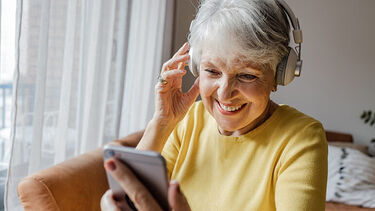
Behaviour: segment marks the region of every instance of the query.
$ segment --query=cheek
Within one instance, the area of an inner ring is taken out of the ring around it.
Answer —
[[[241,87],[241,94],[246,98],[251,101],[260,103],[263,102],[267,102],[269,98],[270,94],[271,91],[270,91],[269,87],[261,83],[256,83],[249,86],[247,86]]]
[[[270,94],[272,90],[274,85],[274,81],[273,72],[266,74],[265,77],[258,81],[259,92],[262,93],[268,97],[269,97]]]
[[[199,76],[201,77],[199,82],[200,94],[202,98],[206,97],[210,97],[214,91],[215,90],[214,86],[214,82],[212,81],[211,81],[204,76]]]

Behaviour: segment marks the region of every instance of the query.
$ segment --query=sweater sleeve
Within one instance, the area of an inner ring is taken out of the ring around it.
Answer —
[[[300,211],[304,210],[309,211],[325,211],[325,200],[327,176],[327,158],[328,150],[324,130],[321,124],[317,122],[310,124],[303,129],[288,142],[283,153],[280,158],[280,165],[278,169],[275,190],[275,201],[277,210],[284,211]]]
[[[191,138],[190,134],[193,128],[192,125],[194,125],[194,119],[196,115],[196,107],[200,105],[196,101],[190,108],[183,120],[178,123],[170,135],[167,141],[162,150],[161,154],[166,161],[168,172],[169,179],[171,179],[174,171],[176,167],[176,163],[181,155],[181,148],[183,144],[187,145],[186,141]]]

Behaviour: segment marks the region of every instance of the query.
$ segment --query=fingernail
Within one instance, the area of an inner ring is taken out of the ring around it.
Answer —
[[[106,165],[108,170],[113,171],[116,169],[116,166],[113,160],[111,160],[107,162]]]

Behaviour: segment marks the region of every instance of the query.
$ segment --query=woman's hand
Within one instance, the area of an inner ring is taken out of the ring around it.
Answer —
[[[188,92],[184,93],[182,91],[182,77],[186,74],[186,70],[184,68],[189,59],[188,49],[189,47],[186,42],[173,57],[164,64],[160,75],[161,81],[158,82],[155,88],[155,112],[153,118],[148,124],[142,139],[137,146],[137,149],[142,150],[150,150],[158,152],[161,152],[168,137],[178,122],[182,120],[199,93],[199,80],[198,78]]]
[[[189,108],[195,100],[199,93],[199,80],[198,78],[188,92],[183,93],[181,88],[182,86],[182,77],[186,74],[186,70],[184,68],[190,58],[188,52],[189,47],[188,43],[185,43],[172,58],[163,65],[160,77],[162,81],[158,82],[155,88],[156,92],[154,120],[159,123],[163,126],[175,126],[178,122],[182,120],[186,114]]]
[[[139,211],[146,211],[151,210],[153,211],[162,210],[159,205],[148,191],[144,185],[139,181],[130,169],[116,159],[110,159],[105,162],[105,166],[106,170],[110,173],[113,178],[116,179]],[[168,201],[171,208],[175,211],[186,211],[191,210],[186,199],[182,192],[180,190],[179,185],[176,181],[172,181],[168,188]],[[127,203],[125,199],[118,201],[114,200],[112,191],[109,190],[102,196],[100,204],[103,211],[118,211],[122,210],[127,207]]]

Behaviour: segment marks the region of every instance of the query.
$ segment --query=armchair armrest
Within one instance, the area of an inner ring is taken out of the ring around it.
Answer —
[[[18,185],[18,194],[25,210],[100,210],[100,201],[101,197],[108,188],[105,170],[103,165],[102,148],[99,148],[76,157],[31,175],[23,179]],[[113,142],[110,144],[122,145],[135,147],[143,135],[143,130]]]

